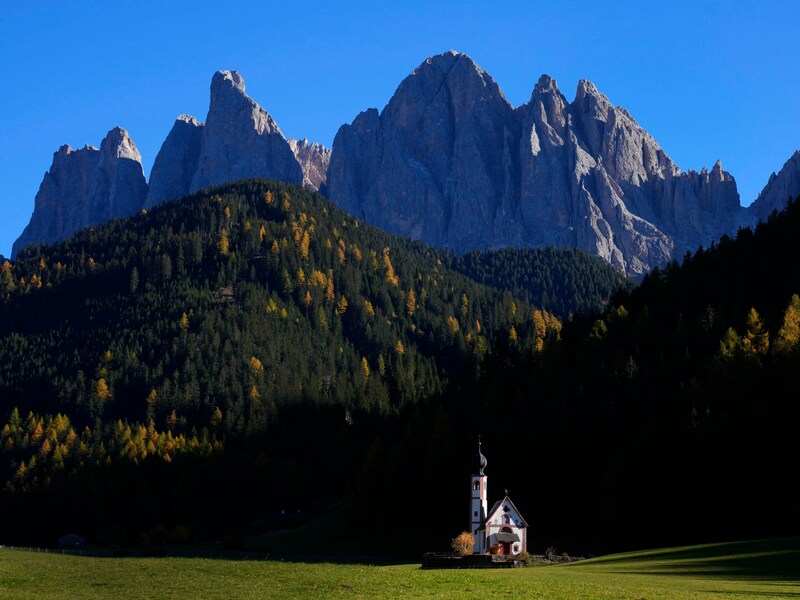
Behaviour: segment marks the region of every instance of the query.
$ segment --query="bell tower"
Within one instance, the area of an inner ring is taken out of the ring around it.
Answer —
[[[487,478],[484,472],[487,462],[486,458],[481,451],[481,443],[479,436],[478,445],[478,452],[475,458],[475,468],[471,477],[470,526],[470,531],[473,536],[473,553],[480,554],[487,552],[485,531],[481,526],[487,515]]]

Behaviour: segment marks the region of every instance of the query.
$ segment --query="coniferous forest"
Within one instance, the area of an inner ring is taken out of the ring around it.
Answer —
[[[344,504],[354,534],[391,537],[402,520],[411,552],[441,547],[466,524],[466,488],[478,433],[489,461],[490,501],[507,489],[531,525],[531,551],[551,546],[593,553],[641,545],[797,532],[796,504],[800,455],[792,431],[799,415],[797,369],[800,345],[800,268],[783,258],[798,255],[800,209],[794,202],[768,222],[650,274],[636,288],[595,260],[575,251],[509,250],[460,257],[374,229],[299,187],[268,181],[246,181],[202,192],[133,217],[79,233],[62,244],[25,250],[0,268],[0,498],[11,541],[47,543],[73,529],[100,543],[149,545],[170,541],[204,541],[269,531],[281,510],[298,511],[307,518]],[[442,515],[430,523],[431,501]]]
[[[481,283],[513,292],[515,296],[553,313],[560,318],[567,318],[577,313],[601,313],[609,298],[617,291],[630,289],[633,283],[601,259],[578,249],[546,247],[542,248],[508,248],[483,252],[473,251],[458,258],[453,265],[455,269]]]

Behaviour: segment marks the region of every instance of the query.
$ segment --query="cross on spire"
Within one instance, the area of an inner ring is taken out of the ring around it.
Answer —
[[[508,496],[509,492],[508,488],[505,488],[504,490],[505,496]]]

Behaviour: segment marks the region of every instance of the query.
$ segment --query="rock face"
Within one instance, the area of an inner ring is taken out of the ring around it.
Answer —
[[[189,115],[180,115],[160,150],[153,167],[146,207],[151,207],[162,202],[179,198],[205,187],[247,178],[268,177],[299,184],[305,181],[305,174],[293,147],[286,139],[270,114],[245,94],[245,82],[237,71],[219,71],[212,77],[210,106],[205,125]],[[317,157],[329,152],[317,144],[306,145],[304,151],[309,163],[310,181],[324,180],[324,173],[328,163]],[[322,167],[322,178],[313,171]]]
[[[244,80],[236,71],[217,71],[212,79],[210,107],[205,125],[202,129],[202,140],[197,169],[193,176],[189,191],[193,192],[209,186],[237,180],[258,177],[267,177],[298,184],[303,182],[303,171],[286,139],[269,113],[246,95]]]
[[[137,213],[142,208],[147,192],[147,185],[143,172],[139,151],[125,130],[116,126],[107,135],[98,149],[89,145],[77,151],[65,145],[56,152],[50,169],[45,175],[35,199],[35,208],[30,222],[13,246],[12,256],[28,245],[60,241],[79,229]]]
[[[452,51],[427,59],[402,82],[383,111],[368,109],[338,131],[331,151],[307,140],[286,139],[269,113],[246,95],[244,79],[235,71],[217,71],[211,82],[210,107],[205,124],[185,114],[177,118],[154,163],[148,190],[138,151],[125,130],[115,127],[98,148],[59,148],[37,194],[31,221],[14,245],[13,256],[27,244],[60,241],[79,229],[181,197],[205,187],[252,177],[270,177],[324,192],[345,209],[384,229],[460,252],[508,246],[572,246],[594,253],[629,275],[636,276],[769,215],[800,192],[800,151],[769,182],[750,209],[741,209],[735,181],[717,162],[711,170],[681,172],[653,138],[623,108],[614,106],[591,82],[582,79],[570,104],[551,77],[543,75],[534,87],[529,102],[514,109],[493,79],[468,56]]]
[[[331,150],[318,143],[311,143],[306,139],[301,140],[293,139],[289,139],[288,142],[290,147],[302,169],[303,177],[303,186],[314,191],[319,191],[326,181],[327,171],[330,160]]]
[[[595,253],[629,275],[637,275],[731,231],[741,211],[734,179],[718,164],[710,171],[682,173],[656,142],[624,109],[614,106],[590,81],[580,81],[573,103],[569,103],[549,76],[540,77],[527,104],[513,109],[495,82],[467,56],[453,51],[428,59],[402,82],[383,112],[371,108],[340,129],[335,139],[326,184],[329,196],[346,209],[385,229],[459,252],[502,246],[573,246]]]
[[[373,109],[360,114],[352,124],[343,126],[335,138],[327,181],[327,190],[331,198],[347,210],[384,229],[459,251],[493,245],[497,239],[508,237],[506,231],[497,231],[509,223],[505,214],[514,208],[511,204],[518,195],[518,126],[514,111],[495,82],[466,56],[451,52],[429,59],[403,81],[382,114]]]
[[[331,151],[318,144],[286,139],[269,113],[246,95],[244,79],[235,71],[219,71],[212,77],[210,107],[205,125],[189,115],[179,116],[157,155],[148,186],[144,178],[139,152],[125,130],[118,128],[111,130],[99,149],[89,146],[77,151],[65,145],[56,152],[50,171],[46,174],[35,199],[35,208],[29,224],[14,245],[14,254],[28,244],[61,241],[81,228],[102,223],[112,218],[127,216],[165,201],[177,199],[205,187],[247,178],[266,177],[306,186],[315,190],[324,183]]]
[[[767,184],[748,210],[753,222],[765,221],[774,210],[783,210],[789,198],[796,199],[800,194],[800,150],[797,150],[777,174],[773,173]]]
[[[181,115],[177,119],[162,146],[156,158],[150,176],[149,189],[144,208],[149,208],[162,202],[181,198],[188,194],[191,187],[192,180],[197,169],[202,144],[203,124],[199,122],[193,117],[186,115]]]

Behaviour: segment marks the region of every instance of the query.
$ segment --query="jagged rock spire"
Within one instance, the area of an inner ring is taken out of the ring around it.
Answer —
[[[12,257],[28,245],[60,241],[82,228],[102,223],[110,219],[132,215],[141,210],[147,191],[139,151],[126,130],[115,126],[104,138],[99,149],[88,145],[78,151],[64,144],[54,154],[52,165],[44,177],[35,199],[35,206],[30,222],[13,246]]]

